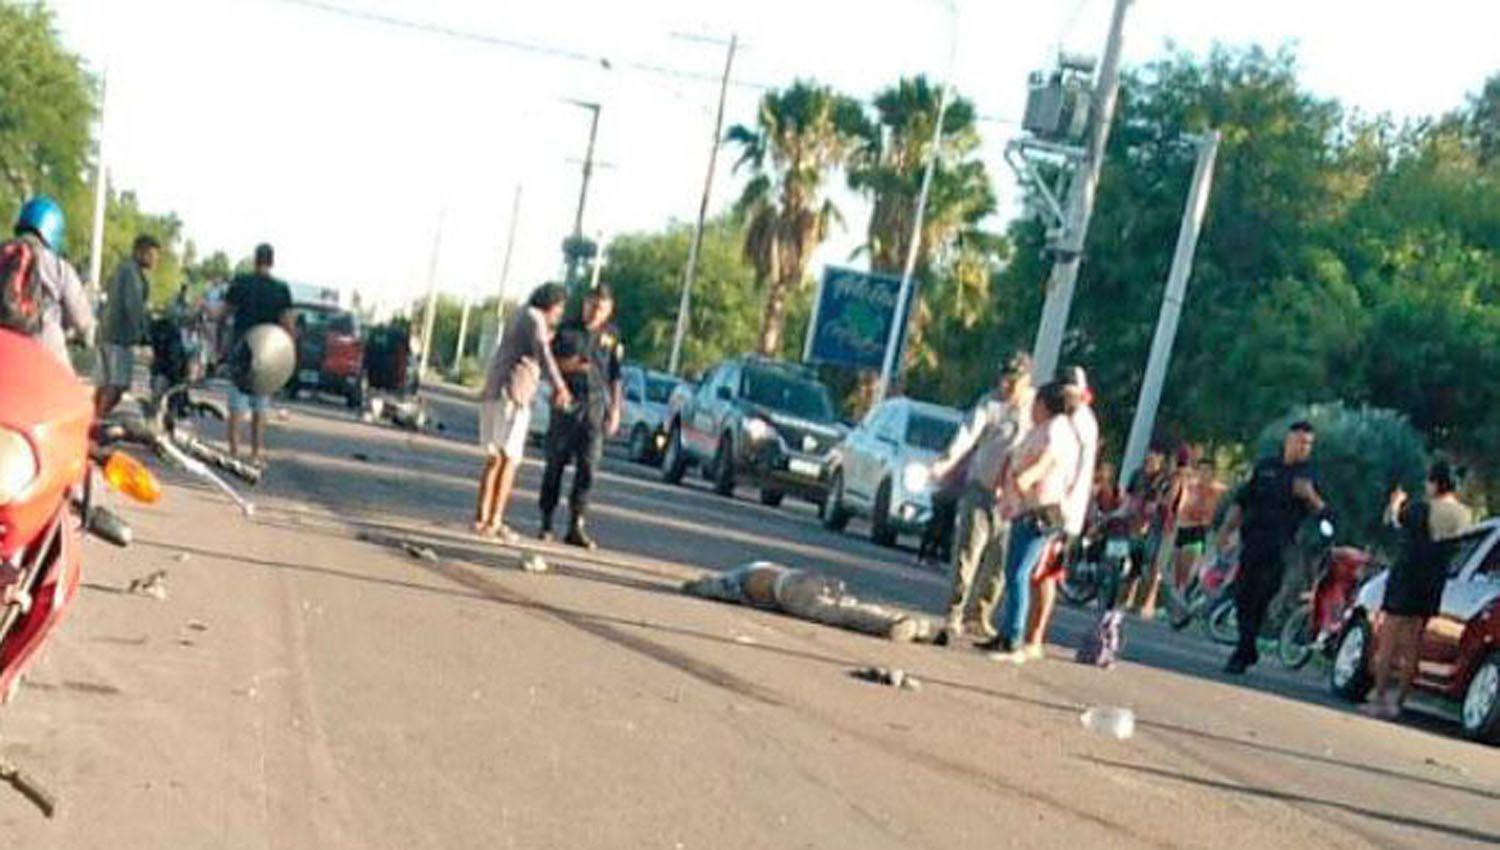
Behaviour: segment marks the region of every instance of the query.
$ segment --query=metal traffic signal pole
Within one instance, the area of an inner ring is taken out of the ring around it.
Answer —
[[[1118,92],[1118,74],[1125,16],[1131,0],[1116,0],[1105,50],[1091,103],[1090,137],[1086,156],[1070,187],[1066,222],[1048,283],[1046,298],[1033,352],[1035,377],[1039,383],[1050,380],[1056,372],[1089,224]]]
[[[681,353],[689,318],[691,291],[695,277],[714,177],[722,130],[728,83],[738,43],[737,35],[732,35],[728,45],[726,60],[721,85],[707,172],[700,203],[694,236],[690,249],[681,292],[668,369],[673,374],[678,374],[681,360]]]
[[[1120,471],[1120,481],[1124,486],[1142,463],[1151,439],[1166,374],[1210,191],[1220,135],[1217,130],[1197,140],[1198,148],[1196,164],[1145,374]]]

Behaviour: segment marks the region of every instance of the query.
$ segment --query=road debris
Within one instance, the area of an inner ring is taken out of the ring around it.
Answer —
[[[865,681],[906,690],[917,691],[921,689],[921,681],[899,668],[872,667],[852,671],[855,677]]]
[[[435,563],[440,561],[438,554],[430,547],[424,546],[409,541],[403,543],[403,547],[409,556],[429,562]]]
[[[177,563],[185,563],[191,558],[190,553],[186,552],[178,552],[173,556],[173,560]]]
[[[871,603],[862,602],[848,592],[846,585],[839,579],[809,571],[793,569],[767,561],[755,561],[718,574],[704,576],[687,582],[681,587],[684,593],[702,598],[748,605],[782,612],[802,619],[902,642],[931,640],[933,632],[930,621]]]
[[[550,570],[550,566],[540,554],[533,552],[528,552],[522,556],[519,563],[522,570],[529,573],[544,573]]]
[[[131,580],[126,589],[126,593],[148,596],[163,602],[167,597],[165,578],[167,574],[165,570],[157,570],[144,577]]]
[[[207,624],[199,620],[192,619],[187,622],[186,626],[189,630],[202,632],[207,630],[208,628]]]
[[[1084,711],[1080,716],[1080,722],[1086,729],[1117,740],[1127,740],[1133,736],[1135,729],[1135,715],[1129,708],[1113,706],[1093,706]]]
[[[49,819],[54,816],[56,809],[56,797],[33,778],[9,761],[0,760],[0,781],[8,782],[34,804]]]

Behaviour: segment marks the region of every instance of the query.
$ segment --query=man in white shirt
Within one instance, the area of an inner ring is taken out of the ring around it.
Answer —
[[[946,645],[963,635],[968,620],[983,639],[993,638],[992,616],[1003,591],[1003,566],[1010,523],[999,511],[995,496],[1009,452],[1029,430],[1032,394],[1031,359],[1025,352],[1017,352],[1006,362],[994,391],[980,401],[942,456],[933,463],[934,479],[963,474],[964,484],[956,512],[957,531],[952,552],[952,590],[946,625],[937,638],[938,645]]]

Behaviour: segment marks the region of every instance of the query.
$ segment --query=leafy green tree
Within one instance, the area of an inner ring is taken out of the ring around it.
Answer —
[[[0,109],[0,213],[9,218],[25,198],[40,191],[55,196],[63,206],[70,222],[67,240],[74,253],[88,242],[87,227],[90,202],[86,177],[91,149],[90,127],[96,112],[93,82],[84,71],[78,57],[64,49],[57,34],[54,16],[43,4],[0,1]]]
[[[755,126],[735,125],[728,133],[728,140],[742,150],[736,168],[748,167],[753,175],[739,200],[738,209],[745,221],[744,254],[754,267],[756,283],[765,293],[765,305],[757,349],[769,357],[781,351],[788,300],[805,286],[808,260],[838,215],[834,205],[821,194],[827,174],[845,163],[862,138],[868,137],[868,121],[858,101],[812,82],[797,81],[788,88],[767,93],[762,99]]]
[[[669,361],[682,280],[693,233],[692,225],[677,223],[660,232],[627,234],[615,238],[607,249],[602,278],[614,287],[617,303],[617,322],[625,345],[627,358],[655,368],[666,368]],[[759,327],[763,313],[763,302],[756,285],[756,271],[742,255],[742,222],[733,218],[716,218],[706,222],[682,354],[682,371],[693,375],[723,358],[755,350],[760,339]],[[808,288],[804,286],[789,294],[784,320],[789,328],[776,355],[797,358],[810,301]]]

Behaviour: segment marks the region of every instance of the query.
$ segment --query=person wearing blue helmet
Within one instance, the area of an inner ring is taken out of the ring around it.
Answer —
[[[50,197],[39,195],[31,198],[22,207],[13,228],[14,236],[31,243],[37,256],[37,272],[43,291],[42,326],[38,336],[39,341],[62,362],[71,366],[66,346],[68,334],[72,332],[87,342],[91,341],[95,323],[94,314],[76,270],[60,253],[65,231],[65,219],[61,207]]]

